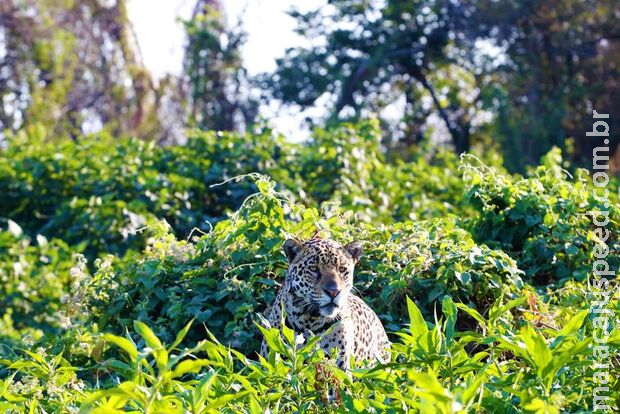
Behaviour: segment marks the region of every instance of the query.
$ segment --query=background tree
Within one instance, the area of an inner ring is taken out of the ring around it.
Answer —
[[[158,111],[165,92],[155,87],[149,73],[142,63],[137,43],[127,16],[124,0],[103,2],[94,0],[74,1],[8,0],[0,5],[0,27],[3,38],[4,50],[0,57],[0,94],[4,97],[0,109],[0,129],[15,130],[34,123],[41,124],[50,132],[50,136],[78,136],[83,133],[103,126],[114,135],[126,134],[159,139],[166,128],[160,128]]]
[[[554,145],[566,150],[566,138],[574,138],[573,160],[582,165],[591,164],[592,147],[602,144],[585,134],[592,126],[592,110],[609,113],[620,104],[617,82],[619,73],[618,62],[620,27],[617,17],[620,12],[617,2],[611,0],[601,1],[575,0],[565,1],[550,0],[525,2],[496,2],[484,0],[476,2],[466,39],[487,38],[506,52],[503,63],[485,72],[484,82],[488,95],[488,108],[496,114],[493,134],[500,143],[507,156],[508,167],[519,170],[535,163]],[[612,151],[616,150],[620,137],[620,124],[612,115],[609,119]]]
[[[437,1],[425,2],[377,1],[363,2],[347,0],[330,1],[329,6],[308,13],[292,12],[299,24],[298,33],[313,40],[313,46],[289,49],[284,57],[278,61],[278,68],[273,76],[264,77],[264,83],[276,98],[305,107],[314,105],[321,96],[331,96],[330,122],[358,117],[369,111],[380,111],[400,95],[405,98],[405,112],[403,118],[402,139],[410,143],[420,141],[423,124],[433,115],[442,121],[457,152],[467,151],[471,143],[471,114],[458,103],[460,99],[458,85],[450,79],[438,75],[447,73],[458,57],[451,52],[455,45],[455,29],[463,17],[465,9],[449,2]],[[473,88],[469,91],[475,95],[477,91]]]
[[[375,1],[333,0],[326,6],[307,13],[291,12],[298,22],[298,33],[310,39],[311,46],[289,49],[279,62],[275,73],[264,76],[263,85],[269,96],[306,108],[324,101],[330,102],[330,122],[361,117],[370,112],[380,113],[400,98],[405,102],[402,116],[390,135],[398,138],[401,147],[420,142],[429,125],[445,127],[451,144],[458,153],[468,150],[474,141],[494,141],[501,147],[509,168],[522,171],[528,165],[534,164],[554,145],[573,152],[574,161],[586,163],[595,142],[584,135],[591,122],[591,109],[617,107],[618,7],[613,1],[593,2],[588,0],[515,2],[471,1],[465,2],[437,1]],[[612,150],[618,145],[617,121],[612,121]],[[566,140],[569,136],[575,139],[575,148],[567,148]]]
[[[246,72],[242,64],[240,49],[246,40],[246,33],[239,27],[229,28],[221,4],[216,0],[198,0],[194,8],[192,18],[184,22],[188,38],[185,52],[184,73],[188,90],[189,124],[203,129],[220,130],[242,130],[253,122],[257,113],[257,105],[249,96],[249,86]]]

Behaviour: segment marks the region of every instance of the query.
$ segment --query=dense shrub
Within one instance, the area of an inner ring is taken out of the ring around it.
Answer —
[[[114,139],[104,134],[75,140],[63,139],[50,143],[35,134],[20,134],[10,138],[0,157],[0,192],[3,196],[0,216],[17,222],[31,238],[38,234],[61,239],[92,260],[102,254],[123,255],[128,249],[142,250],[146,239],[137,231],[153,218],[166,219],[178,237],[186,238],[195,227],[206,232],[210,224],[223,219],[226,213],[237,209],[256,188],[250,180],[237,181],[235,177],[257,172],[272,177],[283,192],[310,207],[337,204],[348,210],[356,211],[362,219],[387,223],[397,220],[439,217],[449,213],[464,215],[467,208],[459,199],[463,189],[456,156],[441,151],[428,162],[422,157],[412,162],[386,163],[379,147],[379,126],[370,121],[357,126],[347,125],[329,130],[316,130],[313,139],[303,144],[291,144],[267,129],[251,134],[193,131],[185,145],[162,147],[135,139]]]
[[[70,269],[74,263],[71,250],[63,241],[56,239],[48,240],[42,236],[38,236],[35,241],[24,235],[21,228],[14,221],[8,221],[5,229],[0,228],[0,342],[19,339],[19,330],[29,327],[41,333],[59,331],[62,326],[63,319],[60,310],[62,300],[72,282]]]
[[[373,412],[588,412],[592,392],[592,336],[596,329],[587,310],[593,298],[588,284],[595,240],[591,218],[584,213],[603,207],[591,195],[592,185],[583,171],[567,176],[559,152],[553,151],[525,177],[507,174],[493,159],[493,166],[469,155],[460,160],[448,152],[426,150],[388,161],[382,152],[375,122],[316,131],[312,140],[301,144],[290,144],[267,130],[245,135],[195,132],[185,146],[158,147],[136,140],[113,140],[104,136],[46,144],[24,135],[12,138],[0,154],[0,192],[5,195],[0,212],[0,411],[9,413],[80,412],[288,412],[292,411]],[[293,332],[260,331],[257,315],[273,300],[287,265],[280,246],[289,237],[307,238],[315,233],[342,242],[362,240],[365,252],[356,269],[355,287],[384,322],[394,343],[390,365],[353,370],[354,382],[330,365],[310,343],[296,348]],[[610,182],[609,267],[618,269],[618,215],[617,178]],[[617,313],[608,328],[611,350],[620,347]],[[324,403],[325,389],[341,383],[339,404]],[[256,357],[255,351],[264,334],[273,351],[267,360]],[[611,405],[618,402],[618,377],[610,375]],[[612,374],[620,368],[617,354],[607,360]],[[611,296],[607,308],[617,310],[619,298]]]
[[[266,171],[278,178],[274,166],[283,145],[281,138],[274,138],[268,130],[260,134],[244,136],[211,132],[193,134],[186,146],[162,147],[135,139],[116,139],[103,135],[77,140],[60,140],[52,143],[44,142],[37,136],[20,134],[12,138],[0,156],[0,192],[3,196],[3,202],[0,206],[0,216],[14,220],[32,237],[38,234],[60,238],[92,259],[103,253],[122,254],[129,249],[141,250],[144,245],[144,236],[135,233],[153,217],[166,219],[180,237],[186,237],[194,227],[208,229],[208,222],[220,220],[226,211],[236,209],[247,196],[257,190],[250,184],[232,185],[226,183],[211,187],[235,176],[256,171]]]
[[[406,162],[400,158],[389,164],[380,150],[381,132],[378,122],[370,121],[359,125],[344,125],[331,130],[316,129],[310,140],[302,148],[296,161],[297,181],[302,191],[301,198],[307,206],[315,206],[322,202],[334,203],[349,211],[356,212],[359,218],[368,221],[388,223],[411,219],[426,219],[444,216],[449,213],[467,215],[470,210],[460,201],[464,187],[458,167],[460,161],[454,153],[443,150],[421,154]]]
[[[252,412],[372,412],[534,412],[538,413],[587,412],[591,407],[588,397],[593,391],[591,360],[592,329],[587,310],[577,310],[558,319],[560,327],[538,329],[532,326],[527,309],[520,308],[523,299],[509,302],[495,301],[487,318],[446,296],[443,301],[443,315],[431,323],[425,321],[415,304],[408,300],[409,328],[399,332],[399,339],[392,345],[391,362],[371,369],[361,368],[352,369],[352,379],[327,362],[315,346],[316,338],[297,347],[293,331],[285,327],[282,336],[277,330],[263,330],[271,351],[267,359],[251,360],[238,351],[224,346],[211,336],[190,347],[179,346],[190,328],[191,322],[180,330],[171,342],[164,342],[145,323],[135,322],[132,328],[137,334],[118,336],[106,333],[96,338],[103,348],[111,348],[117,356],[99,360],[97,385],[93,387],[76,375],[76,369],[60,354],[47,355],[43,349],[36,353],[25,351],[18,361],[0,360],[13,373],[0,381],[0,408],[13,412],[123,412],[169,413]],[[482,333],[455,328],[459,312],[474,315],[483,328]],[[339,400],[328,404],[324,396],[329,386],[339,389]],[[612,378],[609,404],[618,402],[617,378]],[[620,347],[620,337],[617,332],[608,340],[611,346]]]
[[[427,317],[431,317],[438,302],[447,294],[478,309],[483,314],[498,297],[515,298],[522,288],[521,273],[514,261],[502,251],[495,251],[473,242],[470,235],[450,221],[442,222],[399,223],[391,226],[370,224],[341,216],[321,217],[318,211],[294,204],[275,191],[272,183],[260,177],[257,184],[261,192],[250,198],[230,219],[219,222],[212,231],[199,239],[195,245],[177,241],[159,225],[159,230],[141,260],[127,260],[95,275],[98,291],[108,289],[105,302],[101,303],[99,325],[102,329],[120,331],[138,319],[158,327],[157,334],[169,342],[188,319],[194,317],[224,342],[251,354],[256,350],[260,339],[254,325],[256,313],[264,310],[274,299],[286,265],[280,246],[287,237],[309,237],[317,230],[344,243],[356,238],[364,242],[366,251],[357,267],[356,286],[364,297],[395,331],[400,329],[406,309],[404,299],[406,295],[416,299]],[[203,334],[199,330],[188,338],[195,340]]]
[[[165,186],[149,168],[155,146],[139,141],[126,141],[121,145],[112,145],[111,138],[90,139],[79,142],[65,140],[50,144],[44,144],[32,136],[19,135],[9,142],[0,159],[0,186],[4,201],[0,208],[0,216],[14,219],[32,238],[38,234],[58,237],[95,257],[98,252],[123,253],[128,247],[140,247],[139,237],[130,234],[129,227],[133,217],[134,225],[141,226],[143,219],[140,215],[147,212],[145,205],[153,202],[149,200],[149,193],[159,194],[157,187]],[[155,198],[161,204],[169,202]],[[128,229],[122,234],[124,228]]]
[[[607,243],[609,251],[607,258],[610,268],[617,269],[620,265],[620,213],[617,196],[610,192],[609,208],[604,206],[604,202],[595,200],[592,194],[593,187],[585,170],[578,170],[573,180],[560,168],[561,162],[560,151],[556,149],[546,156],[545,165],[540,166],[528,177],[503,175],[468,156],[462,166],[467,187],[467,199],[480,213],[467,225],[476,240],[505,251],[517,259],[520,268],[540,285],[573,278],[583,282],[591,272],[594,259],[592,251],[594,242],[592,217],[588,215],[588,211],[609,211],[609,236]]]

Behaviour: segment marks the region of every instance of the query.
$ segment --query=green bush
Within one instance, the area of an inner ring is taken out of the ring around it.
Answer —
[[[560,151],[556,149],[546,156],[545,165],[540,166],[527,178],[503,175],[467,155],[462,167],[467,188],[467,199],[480,213],[466,225],[476,240],[505,251],[517,260],[519,267],[524,270],[528,278],[539,284],[547,284],[574,278],[583,282],[592,272],[594,238],[592,218],[586,212],[608,210],[610,238],[607,242],[609,253],[607,257],[610,268],[617,269],[620,265],[620,212],[617,195],[611,194],[609,209],[592,197],[593,186],[585,170],[578,170],[574,179],[567,177],[568,173],[560,168],[561,160]]]
[[[33,328],[40,335],[44,332],[58,332],[63,326],[61,303],[73,281],[73,274],[70,270],[74,263],[71,249],[63,241],[56,239],[48,240],[42,235],[33,240],[23,234],[21,228],[14,221],[8,221],[6,229],[0,229],[0,318],[0,342],[19,339],[19,331],[26,328]]]
[[[236,348],[243,348],[248,356],[258,349],[260,339],[254,326],[255,314],[264,310],[273,301],[287,264],[280,247],[288,236],[309,237],[318,229],[344,243],[356,238],[364,242],[366,251],[357,268],[356,286],[364,297],[394,330],[399,330],[403,322],[405,295],[416,298],[427,316],[431,316],[438,302],[447,294],[484,312],[499,297],[514,298],[522,289],[521,272],[514,261],[502,251],[494,251],[483,245],[476,245],[469,234],[450,221],[397,223],[391,226],[379,226],[338,216],[321,217],[318,211],[294,204],[275,191],[273,183],[259,177],[257,185],[261,192],[252,197],[229,219],[217,223],[213,230],[199,239],[195,244],[178,241],[166,231],[166,225],[155,226],[156,234],[142,258],[120,261],[110,269],[95,274],[96,291],[108,291],[105,301],[97,306],[99,328],[120,332],[137,318],[157,327],[157,334],[167,341],[192,317],[204,324],[218,338]],[[187,337],[196,341],[203,333],[198,329]]]
[[[122,255],[129,249],[141,250],[145,241],[144,236],[135,233],[154,217],[166,219],[180,237],[187,237],[194,227],[204,230],[208,229],[208,221],[219,221],[226,212],[238,208],[246,197],[257,190],[247,183],[236,185],[221,182],[236,176],[257,171],[266,171],[278,178],[275,161],[286,146],[281,138],[275,138],[268,130],[260,134],[243,136],[230,133],[198,132],[191,136],[185,146],[159,147],[153,144],[134,139],[114,139],[108,136],[86,137],[77,141],[67,140],[44,142],[37,136],[20,134],[10,139],[0,158],[0,191],[3,195],[3,202],[0,206],[0,217],[10,218],[21,225],[26,233],[33,237],[38,234],[60,238],[92,259],[103,253]]]
[[[587,412],[592,391],[592,335],[596,329],[587,310],[593,300],[589,278],[593,261],[594,227],[586,212],[604,207],[592,197],[592,183],[582,170],[568,177],[559,151],[554,150],[525,177],[509,174],[491,158],[491,166],[468,154],[460,160],[451,153],[420,148],[403,158],[384,155],[376,122],[345,124],[329,130],[317,130],[310,141],[294,145],[266,130],[245,134],[193,132],[186,145],[159,147],[140,141],[99,136],[45,143],[35,136],[14,136],[0,151],[0,335],[0,411],[9,413],[82,412],[339,412]],[[351,371],[354,381],[330,365],[311,342],[296,348],[294,333],[261,329],[258,315],[273,301],[287,265],[280,246],[289,237],[309,238],[316,232],[340,242],[363,241],[365,253],[356,268],[355,287],[385,323],[393,343],[391,364],[370,369],[358,367]],[[617,177],[610,181],[609,265],[616,270],[619,264]],[[618,357],[609,356],[611,405],[618,404]],[[608,328],[612,351],[620,346],[617,314]],[[273,350],[267,359],[259,358],[255,352],[263,336]],[[341,402],[325,404],[325,390],[339,386]],[[618,296],[611,296],[607,308],[618,310]]]
[[[44,349],[36,353],[26,351],[16,360],[0,360],[12,374],[0,381],[0,408],[9,412],[89,412],[98,413],[135,412],[156,413],[267,412],[408,412],[534,412],[538,413],[587,412],[591,408],[587,397],[593,393],[591,363],[592,327],[586,310],[576,311],[562,319],[562,328],[538,329],[518,318],[529,311],[520,307],[524,300],[495,301],[486,319],[474,310],[445,296],[442,305],[442,315],[429,324],[411,300],[407,300],[408,328],[398,332],[399,339],[392,344],[391,361],[373,368],[354,367],[351,378],[326,361],[316,346],[316,338],[297,346],[293,330],[283,327],[282,336],[278,330],[261,329],[270,348],[269,356],[255,361],[220,343],[211,335],[190,347],[180,346],[191,327],[191,321],[166,345],[146,324],[136,321],[131,329],[138,334],[118,335],[102,334],[95,339],[105,347],[116,348],[115,356],[97,362],[98,382],[93,386],[77,378],[76,371],[61,354],[46,355]],[[456,324],[459,313],[473,315],[483,328],[482,333],[457,329]],[[618,402],[618,379],[614,376],[610,385],[610,406]],[[328,404],[324,395],[329,387],[338,389],[339,400]],[[617,332],[609,340],[611,346],[620,346],[620,337]]]
[[[458,167],[458,157],[451,152],[440,150],[429,157],[427,153],[419,154],[410,161],[399,159],[389,164],[380,149],[381,129],[377,121],[369,121],[358,125],[348,124],[329,130],[316,129],[311,139],[299,151],[295,169],[299,187],[302,191],[301,199],[307,206],[315,206],[321,203],[335,204],[349,211],[356,212],[358,217],[366,221],[389,223],[396,221],[442,217],[448,214],[468,215],[470,210],[460,201],[464,187]]]
[[[311,207],[337,204],[349,210],[358,212],[360,218],[387,223],[397,220],[441,217],[448,213],[463,215],[466,208],[459,199],[463,188],[456,157],[443,151],[428,162],[421,156],[414,162],[386,163],[379,147],[379,128],[374,121],[356,125],[346,125],[333,129],[315,131],[313,139],[303,144],[290,144],[267,129],[251,134],[193,131],[185,145],[162,147],[136,139],[114,139],[105,135],[47,142],[35,134],[22,133],[10,138],[0,154],[0,192],[3,196],[0,216],[16,221],[31,238],[39,234],[61,239],[92,260],[102,254],[124,255],[127,250],[142,250],[146,238],[137,231],[154,218],[165,219],[179,237],[186,238],[195,227],[206,232],[210,225],[224,218],[226,213],[236,210],[256,189],[252,182],[233,179],[246,174],[259,173],[272,177],[289,196]]]

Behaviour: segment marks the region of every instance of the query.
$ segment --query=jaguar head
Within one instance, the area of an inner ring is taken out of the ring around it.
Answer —
[[[284,251],[289,263],[287,278],[290,287],[290,291],[297,299],[299,305],[307,312],[315,316],[334,317],[338,314],[347,300],[353,286],[353,277],[354,267],[362,254],[362,246],[360,242],[355,241],[342,246],[335,241],[315,237],[305,242],[293,239],[286,240],[284,244]]]

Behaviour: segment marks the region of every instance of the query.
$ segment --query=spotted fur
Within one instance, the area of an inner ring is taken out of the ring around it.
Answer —
[[[312,335],[321,336],[320,345],[325,352],[331,355],[335,348],[337,355],[337,365],[344,370],[349,370],[351,355],[358,361],[366,361],[372,364],[376,361],[386,361],[389,355],[387,349],[389,342],[383,326],[376,314],[364,301],[352,293],[354,267],[361,255],[362,247],[359,242],[351,242],[344,247],[333,241],[315,237],[305,242],[290,239],[285,242],[284,250],[289,262],[289,267],[286,278],[272,305],[267,311],[267,318],[272,327],[279,328],[282,320],[282,309],[285,313],[285,324],[297,333],[301,333],[306,339]],[[267,353],[267,346],[264,340],[260,351],[264,357]]]

